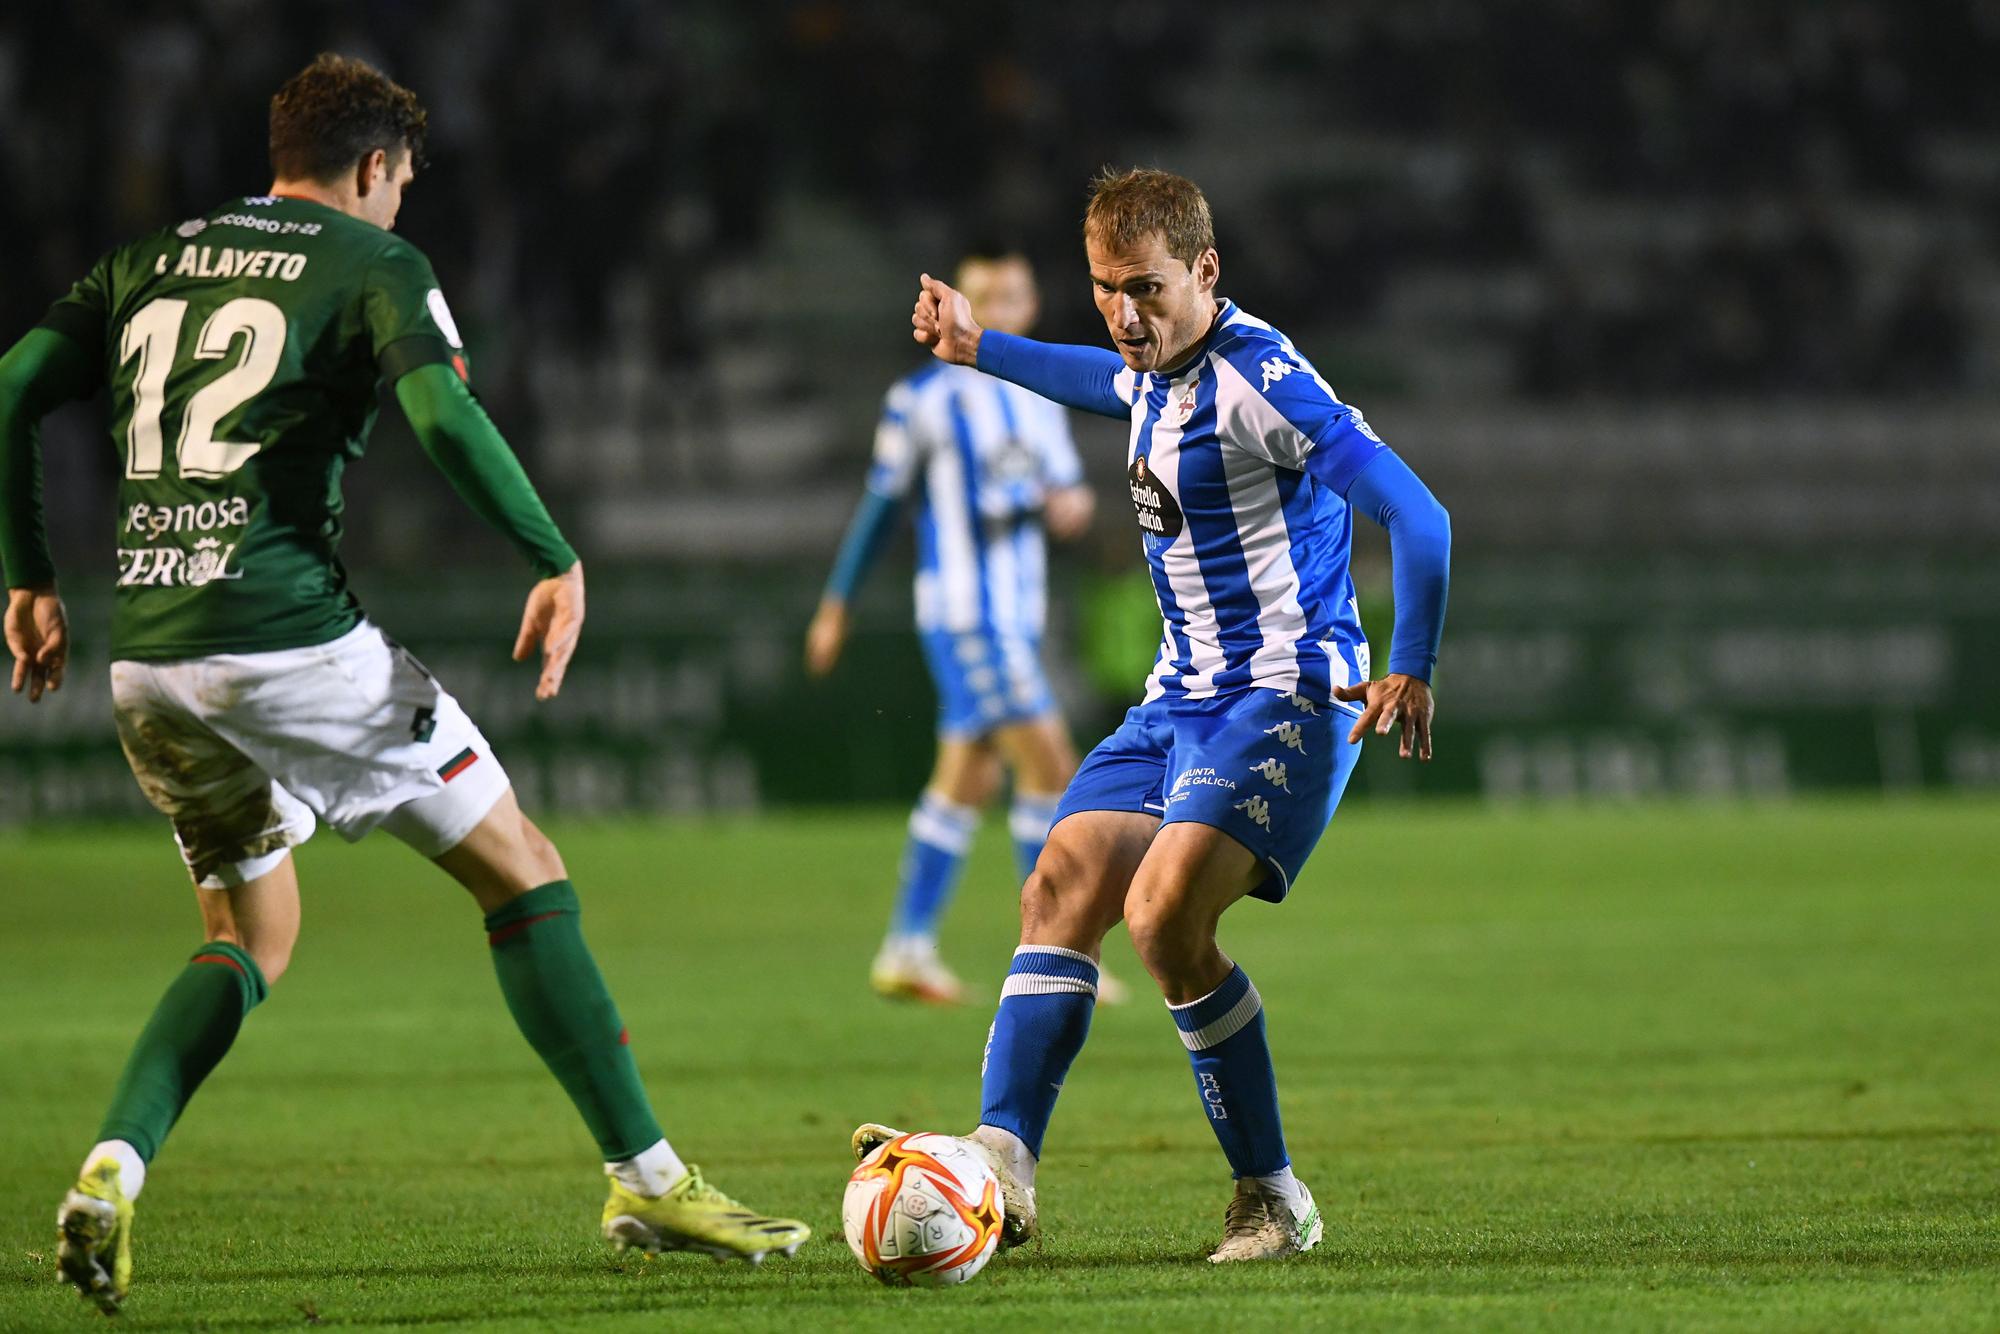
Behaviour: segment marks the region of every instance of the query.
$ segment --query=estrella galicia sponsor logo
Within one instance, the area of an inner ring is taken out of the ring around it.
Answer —
[[[1128,470],[1128,482],[1139,525],[1148,536],[1171,542],[1180,535],[1184,527],[1184,515],[1173,495],[1150,469],[1145,455],[1137,455]]]
[[[1270,809],[1269,803],[1263,796],[1253,795],[1234,805],[1233,809],[1244,813],[1248,819],[1268,832],[1271,828]]]

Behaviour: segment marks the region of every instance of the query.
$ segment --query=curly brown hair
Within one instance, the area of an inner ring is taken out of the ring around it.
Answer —
[[[1107,166],[1092,180],[1083,227],[1086,242],[1093,239],[1124,249],[1156,233],[1163,238],[1167,252],[1192,268],[1201,254],[1214,246],[1214,231],[1208,202],[1199,187],[1184,177],[1163,170],[1139,168],[1122,171]]]
[[[359,160],[380,148],[393,160],[408,152],[415,166],[421,166],[428,114],[415,95],[363,60],[324,52],[284,84],[270,101],[269,148],[272,169],[279,179],[330,181],[353,168]]]

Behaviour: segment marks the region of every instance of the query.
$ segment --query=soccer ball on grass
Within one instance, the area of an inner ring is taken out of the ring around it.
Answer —
[[[897,1136],[868,1155],[850,1176],[843,1201],[844,1231],[849,1245],[866,1270],[889,1285],[941,1286],[966,1282],[982,1269],[997,1249],[1003,1218],[998,1182],[989,1168],[959,1142],[941,1134],[917,1133]]]

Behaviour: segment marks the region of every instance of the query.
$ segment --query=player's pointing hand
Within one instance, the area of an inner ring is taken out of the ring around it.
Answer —
[[[582,562],[578,561],[561,575],[539,581],[530,592],[512,656],[515,661],[524,661],[538,645],[542,651],[543,665],[536,691],[537,699],[547,701],[557,695],[578,642],[585,615],[585,592]]]
[[[1364,703],[1364,710],[1347,737],[1350,743],[1360,742],[1371,728],[1378,735],[1387,736],[1394,724],[1401,723],[1398,752],[1401,757],[1427,762],[1432,758],[1432,724],[1436,702],[1428,684],[1415,676],[1392,673],[1381,679],[1335,688],[1333,694],[1336,700]]]
[[[966,297],[948,284],[925,273],[920,276],[921,291],[913,313],[913,337],[943,361],[975,367],[982,328],[973,318],[970,303]]]

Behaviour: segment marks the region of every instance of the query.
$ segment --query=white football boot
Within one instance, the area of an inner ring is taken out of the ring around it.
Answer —
[[[878,994],[890,999],[915,1000],[934,1005],[949,1006],[963,1003],[967,997],[960,979],[940,959],[935,942],[911,939],[886,941],[871,965],[870,984]]]
[[[1302,1200],[1295,1205],[1279,1192],[1267,1188],[1251,1177],[1237,1179],[1236,1192],[1226,1212],[1224,1239],[1208,1259],[1212,1263],[1275,1259],[1303,1253],[1318,1245],[1323,1235],[1323,1218],[1309,1191],[1301,1184]]]
[[[1007,1153],[979,1137],[979,1131],[969,1136],[949,1136],[988,1166],[999,1183],[1004,1217],[999,1244],[1000,1249],[1009,1249],[1036,1238],[1039,1233],[1034,1187],[1031,1178],[1017,1173],[1009,1163]],[[855,1129],[851,1141],[856,1161],[865,1159],[880,1146],[908,1132],[869,1122]]]

